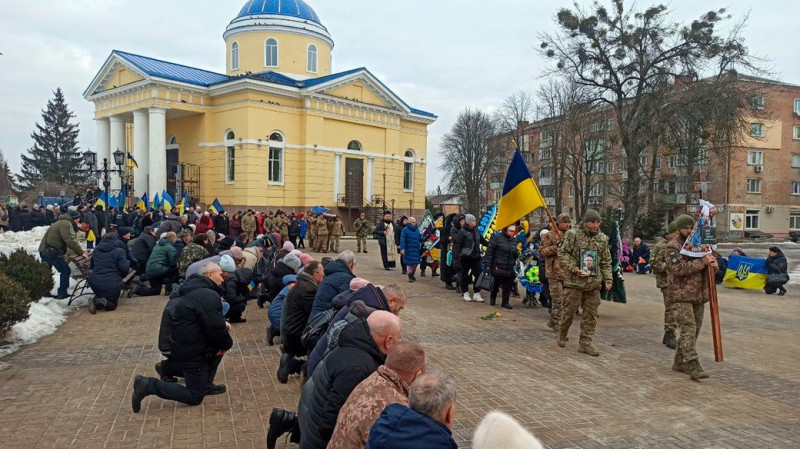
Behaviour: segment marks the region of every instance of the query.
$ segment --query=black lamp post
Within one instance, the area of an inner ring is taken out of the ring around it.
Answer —
[[[409,199],[409,217],[413,215],[413,199]]]
[[[106,195],[106,208],[107,210],[110,202],[110,174],[115,173],[121,176],[123,172],[122,167],[125,161],[125,153],[117,149],[113,154],[113,163],[118,167],[115,169],[111,167],[111,163],[107,158],[103,158],[103,164],[101,169],[96,166],[96,154],[88,150],[83,153],[84,161],[88,168],[89,173],[103,174],[103,185]]]
[[[393,219],[394,219],[395,211],[394,209],[395,199],[392,199],[391,202],[392,209],[391,207],[392,215]]]

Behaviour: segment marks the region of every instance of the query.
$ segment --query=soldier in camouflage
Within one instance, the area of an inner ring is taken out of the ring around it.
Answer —
[[[317,232],[316,227],[316,214],[310,212],[307,217],[307,232],[309,247],[312,251],[316,249]]]
[[[285,212],[281,210],[278,210],[277,215],[274,220],[273,224],[274,223],[273,227],[277,233],[281,235],[281,242],[289,241],[289,228],[290,222],[287,217]]]
[[[710,300],[709,281],[709,265],[716,271],[718,267],[716,259],[711,254],[700,258],[691,258],[680,253],[682,246],[691,233],[694,225],[694,219],[687,215],[682,215],[675,220],[678,235],[667,243],[666,251],[667,263],[666,267],[669,296],[679,336],[672,370],[688,373],[693,381],[709,377],[700,366],[695,345],[702,324],[704,312],[704,304]]]
[[[252,210],[248,209],[245,215],[241,219],[241,224],[242,230],[248,237],[251,241],[255,239],[256,227],[256,219]]]
[[[611,259],[607,237],[600,230],[600,214],[596,211],[590,208],[584,216],[582,227],[569,230],[566,234],[558,251],[558,260],[564,270],[563,314],[559,326],[557,342],[560,347],[565,347],[570,326],[579,307],[583,310],[580,329],[579,352],[594,356],[600,355],[592,343],[595,331],[600,298],[600,290],[604,284],[607,291],[611,288],[612,280]]]
[[[178,261],[178,273],[181,277],[185,277],[186,272],[189,266],[194,263],[206,258],[210,256],[205,246],[208,237],[204,234],[199,235],[195,236],[193,242],[185,246],[181,253],[180,259]]]
[[[323,213],[318,216],[316,224],[317,236],[316,252],[321,253],[327,253],[329,244],[329,236],[328,231],[327,220]]]
[[[340,240],[344,233],[344,228],[343,223],[337,215],[333,221],[331,225],[330,236],[330,247],[331,251],[338,254],[340,251]]]
[[[365,213],[361,213],[359,218],[354,222],[353,227],[356,234],[357,240],[357,252],[362,252],[363,247],[363,253],[367,254],[367,237],[371,231],[371,227],[367,219]]]
[[[563,292],[564,269],[558,260],[558,248],[563,239],[564,234],[571,228],[571,218],[568,214],[564,213],[558,216],[557,223],[559,232],[548,232],[542,236],[542,242],[538,253],[545,258],[545,271],[549,284],[551,299],[551,306],[550,317],[547,325],[557,333],[562,315],[564,303]]]
[[[672,349],[676,349],[676,341],[675,334],[676,326],[674,318],[672,303],[669,299],[669,293],[666,268],[667,261],[666,254],[666,246],[668,241],[677,237],[677,225],[673,222],[668,226],[666,238],[660,236],[651,254],[651,268],[656,277],[656,286],[661,290],[665,307],[664,322],[664,336],[662,340],[662,344]]]

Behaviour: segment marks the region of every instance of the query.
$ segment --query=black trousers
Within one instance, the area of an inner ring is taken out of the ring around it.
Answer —
[[[468,256],[460,258],[461,268],[461,276],[460,283],[462,292],[468,292],[469,283],[473,283],[473,287],[474,293],[479,293],[481,289],[475,285],[478,277],[482,272],[480,259],[473,259]]]
[[[494,283],[490,295],[490,303],[494,304],[497,297],[498,292],[502,287],[502,304],[507,305],[509,304],[509,302],[513,281],[514,283],[515,277],[513,276],[500,276],[494,275]]]
[[[209,385],[213,383],[222,356],[215,356],[210,358],[204,363],[178,363],[170,362],[169,369],[172,374],[182,371],[186,386],[173,382],[165,382],[155,378],[148,378],[146,394],[155,395],[163,399],[172,400],[189,405],[201,405]]]
[[[388,260],[388,253],[387,246],[385,243],[381,243],[379,242],[380,251],[384,269],[389,268],[390,268]]]
[[[298,237],[299,241],[299,245],[298,248],[305,248],[304,237]]]
[[[169,295],[171,290],[172,284],[177,281],[177,268],[173,267],[166,273],[159,277],[149,278],[150,287],[142,287],[137,292],[138,296],[143,296],[141,297],[160,295],[161,293],[162,287],[166,286],[165,294]]]

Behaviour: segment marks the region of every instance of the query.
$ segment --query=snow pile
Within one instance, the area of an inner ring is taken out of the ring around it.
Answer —
[[[17,350],[22,346],[36,342],[43,337],[54,333],[58,327],[65,322],[70,311],[86,303],[88,297],[84,296],[80,300],[74,301],[71,306],[67,306],[67,300],[57,301],[52,298],[43,298],[36,302],[32,302],[30,306],[29,319],[23,322],[15,324],[5,338],[5,342],[0,342],[0,357],[7,355]],[[48,227],[39,227],[29,231],[0,233],[0,253],[8,254],[20,248],[39,258],[38,247]],[[56,295],[60,277],[59,273],[53,268],[54,289],[50,293]],[[75,279],[70,279],[70,291],[77,285]]]
[[[788,283],[786,284],[789,285],[800,286],[800,266],[798,266],[794,271],[790,271],[788,274],[790,279]]]

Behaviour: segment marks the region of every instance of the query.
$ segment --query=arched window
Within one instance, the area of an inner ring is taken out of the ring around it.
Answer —
[[[269,137],[268,173],[268,183],[275,184],[283,184],[283,172],[284,152],[285,144],[283,135],[278,132],[273,132]]]
[[[348,150],[357,151],[363,151],[362,145],[357,141],[353,140],[348,144],[347,148]]]
[[[277,40],[273,38],[266,39],[265,48],[265,67],[278,67],[278,59],[279,55],[278,50],[278,44]]]
[[[231,47],[231,70],[234,71],[239,69],[239,46],[238,42],[234,42]]]
[[[176,137],[174,136],[170,136],[167,141],[167,145],[166,149],[178,149],[179,145]]]
[[[307,58],[307,71],[313,73],[317,73],[317,48],[314,44],[308,45]]]
[[[229,130],[226,134],[225,138],[226,152],[226,183],[233,183],[235,180],[235,136],[234,132]]]
[[[414,171],[414,152],[408,149],[405,153],[406,162],[405,160],[404,165],[404,169],[403,186],[404,190],[409,191],[413,191]]]

